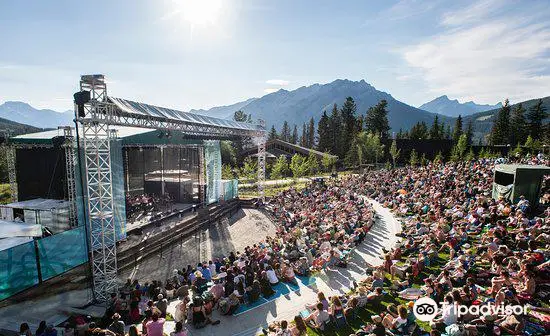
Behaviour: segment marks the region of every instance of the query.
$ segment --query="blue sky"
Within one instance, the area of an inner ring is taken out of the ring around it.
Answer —
[[[0,0],[0,101],[21,100],[37,107],[63,110],[72,109],[71,94],[76,91],[80,74],[103,73],[109,79],[108,94],[184,110],[230,104],[282,88],[289,90],[319,82],[326,83],[338,78],[362,79],[414,107],[443,94],[462,102],[472,100],[478,103],[495,103],[508,97],[512,102],[550,95],[550,7],[547,0],[485,0],[463,1],[423,0],[380,1],[212,0],[172,0],[18,1]]]

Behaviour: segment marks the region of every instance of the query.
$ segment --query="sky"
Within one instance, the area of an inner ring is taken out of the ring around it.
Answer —
[[[363,80],[408,104],[417,106],[443,94],[463,102],[472,100],[477,103],[494,104],[507,98],[514,102],[550,95],[550,6],[547,0],[476,0],[472,1],[416,0],[387,1],[381,0],[334,1],[330,0],[105,0],[85,1],[63,0],[0,0],[0,103],[11,100],[28,102],[35,107],[61,111],[72,109],[72,94],[78,90],[79,75],[101,73],[107,77],[109,95],[185,110],[227,105],[253,97],[258,97],[282,88],[290,90],[316,83],[327,83],[337,79]]]

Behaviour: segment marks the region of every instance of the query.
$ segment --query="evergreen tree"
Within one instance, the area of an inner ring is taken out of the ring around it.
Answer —
[[[320,165],[319,167],[319,162],[316,155],[312,152],[311,151],[305,163],[307,167],[307,173],[311,176],[317,174],[319,171]]]
[[[465,134],[466,134],[467,143],[468,145],[472,144],[473,136],[473,124],[472,120],[468,121],[468,122]],[[480,140],[480,146],[481,144],[481,137]]]
[[[291,133],[289,125],[287,121],[285,120],[282,127],[280,134],[280,139],[286,142],[289,142],[291,137]]]
[[[330,129],[329,127],[330,143],[330,152],[343,158],[342,152],[346,149],[341,147],[341,115],[339,110],[336,104],[334,104],[332,112],[329,121]]]
[[[306,175],[308,171],[308,169],[305,158],[302,156],[298,154],[294,154],[294,155],[291,160],[289,167],[291,171],[294,178],[297,178],[302,177]]]
[[[315,123],[313,117],[312,117],[309,122],[309,125],[307,133],[308,137],[307,146],[309,148],[314,148],[315,146]]]
[[[293,130],[289,143],[290,141],[293,144],[297,144],[298,142],[298,132],[297,127],[295,124]]]
[[[501,108],[498,113],[491,132],[490,138],[493,145],[505,145],[509,143],[510,131],[510,107],[508,99],[506,99],[503,106]]]
[[[441,127],[439,123],[439,120],[438,115],[436,115],[433,122],[432,126],[430,130],[430,139],[438,140],[442,139]]]
[[[220,141],[220,150],[221,154],[222,164],[226,164],[232,167],[236,167],[237,161],[236,152],[231,141],[226,140],[224,141]]]
[[[303,123],[302,128],[302,134],[300,138],[300,146],[305,147],[306,147],[307,140],[307,136],[306,123]]]
[[[324,111],[319,121],[317,130],[318,138],[317,150],[324,152],[329,152],[332,150],[332,144],[330,130],[330,122],[329,118],[326,113],[326,111]],[[304,125],[304,131],[305,129],[305,123]],[[336,153],[330,152],[334,154]]]
[[[325,152],[323,155],[322,159],[322,163],[321,161],[324,171],[327,172],[332,171],[335,167],[335,166],[337,159],[333,156]]]
[[[458,142],[459,139],[463,132],[462,127],[463,129],[463,121],[461,115],[459,115],[456,120],[453,132],[452,138],[455,143]]]
[[[459,139],[459,140],[455,146],[452,150],[451,155],[451,160],[457,162],[465,158],[465,154],[468,146],[466,134],[462,134]]]
[[[439,151],[434,158],[433,162],[437,164],[439,164],[443,163],[443,156],[441,151]]]
[[[538,140],[543,138],[544,125],[543,123],[547,116],[546,108],[543,104],[542,98],[534,105],[530,108],[527,114],[527,118],[529,122],[528,127],[529,125],[529,133],[534,140]]]
[[[285,155],[280,155],[276,161],[273,165],[270,176],[270,178],[275,179],[280,179],[285,177],[288,175],[289,167],[287,160]]]
[[[396,135],[396,139],[405,139],[405,135],[402,128],[400,128],[398,133]]]
[[[388,120],[387,116],[388,112],[386,109],[387,105],[387,100],[381,100],[377,105],[368,109],[365,119],[365,130],[370,133],[376,134],[383,140],[388,139],[389,134],[388,133],[390,129]]]
[[[278,136],[277,132],[275,128],[275,126],[272,126],[268,135],[268,140],[273,140],[278,138]]]
[[[427,139],[429,135],[428,129],[426,124],[422,121],[423,122],[417,122],[411,129],[409,133],[409,137],[410,139],[419,140]]]
[[[356,132],[360,132],[364,130],[364,115],[361,115],[357,117]]]
[[[416,166],[418,162],[418,155],[415,149],[414,149],[411,151],[410,158],[409,162],[411,166]]]
[[[526,129],[525,110],[520,102],[514,108],[510,120],[510,145],[516,145],[525,141],[526,133]]]
[[[452,133],[450,124],[448,124],[447,123],[446,128],[444,139],[449,140],[453,139],[452,138]]]
[[[345,148],[349,148],[351,144],[352,140],[355,135],[357,127],[357,120],[355,115],[356,111],[356,105],[352,97],[347,97],[345,102],[341,109],[342,123],[342,146]]]
[[[392,142],[389,152],[392,158],[394,168],[396,167],[396,163],[401,151],[401,150],[397,148],[397,144],[395,138]]]

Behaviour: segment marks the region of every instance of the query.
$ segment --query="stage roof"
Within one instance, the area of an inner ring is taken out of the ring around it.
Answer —
[[[264,131],[264,129],[258,125],[250,123],[237,122],[235,121],[186,112],[176,110],[133,101],[109,96],[108,99],[124,112],[131,114],[135,114],[160,118],[164,118],[172,120],[178,120],[184,122],[207,126],[221,127],[239,130],[256,131]]]

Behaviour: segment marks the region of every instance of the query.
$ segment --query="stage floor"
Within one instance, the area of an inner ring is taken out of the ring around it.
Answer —
[[[151,220],[154,214],[149,213],[141,216],[138,216],[135,220],[131,221],[127,220],[126,229],[127,234],[128,234],[135,230],[141,229],[149,225],[158,219]],[[170,206],[166,206],[165,208],[161,210],[163,213],[173,211],[171,212],[182,211],[186,211],[191,209],[196,204],[190,203],[175,203]]]

